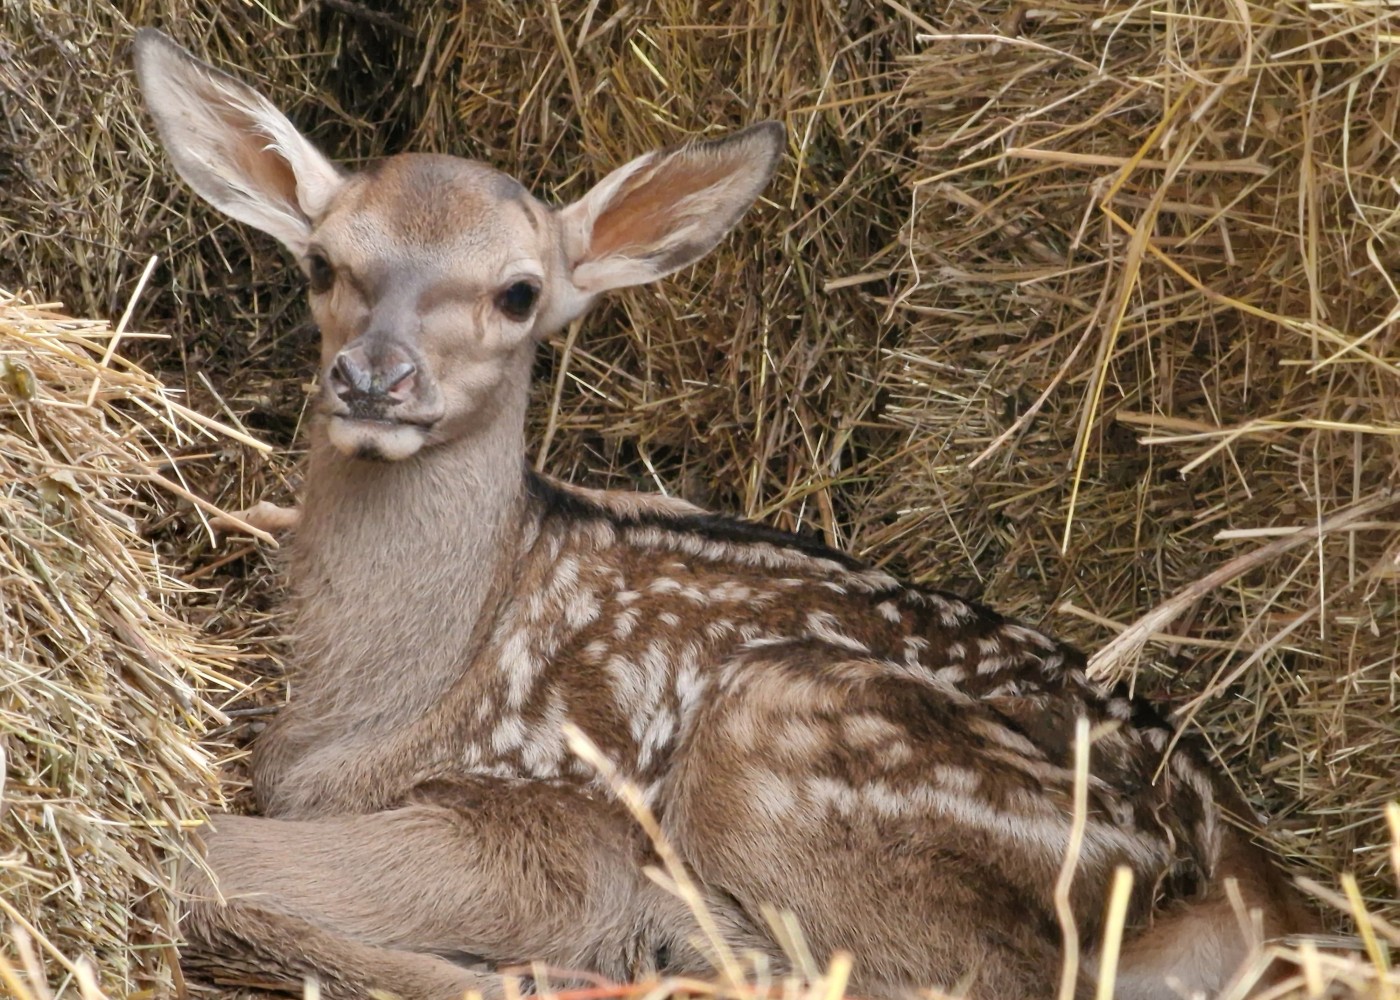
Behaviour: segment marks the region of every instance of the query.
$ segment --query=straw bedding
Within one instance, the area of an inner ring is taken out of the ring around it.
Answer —
[[[181,831],[221,797],[211,751],[192,737],[225,722],[217,703],[239,684],[229,675],[238,651],[192,624],[182,608],[192,593],[142,531],[169,503],[151,490],[181,487],[170,450],[208,436],[156,379],[132,365],[101,363],[114,339],[108,323],[69,320],[47,307],[0,292],[0,589],[0,755],[5,761],[0,803],[0,906],[7,929],[35,935],[50,952],[42,956],[57,980],[77,974],[69,959],[84,956],[98,964],[109,986],[127,991],[167,979],[160,946],[175,940],[165,895],[167,863],[182,847]]]
[[[8,5],[0,15],[0,84],[9,123],[0,138],[0,284],[38,289],[84,315],[118,315],[152,254],[160,255],[133,316],[134,327],[172,330],[170,341],[129,341],[119,350],[185,391],[192,409],[240,424],[277,447],[271,458],[231,441],[180,465],[193,492],[227,506],[290,498],[313,341],[294,275],[269,240],[219,220],[180,187],[141,119],[126,69],[130,25],[160,23],[196,51],[256,79],[333,156],[352,163],[404,147],[489,159],[558,202],[577,196],[609,168],[647,149],[770,116],[787,123],[791,150],[765,200],[711,259],[662,285],[621,295],[542,353],[532,456],[549,470],[589,484],[659,489],[830,540],[911,577],[970,593],[1099,651],[1094,666],[1180,713],[1205,735],[1248,796],[1272,815],[1267,839],[1342,910],[1400,921],[1384,807],[1400,785],[1396,465],[1400,426],[1396,357],[1400,12],[1381,2],[1000,2],[509,5],[219,4],[194,0],[91,3]],[[131,607],[162,619],[160,649],[194,691],[205,640],[177,623],[197,616],[241,644],[245,682],[276,671],[275,627],[265,616],[275,580],[263,549],[213,547],[184,500],[112,477],[77,478],[72,503],[127,489],[146,534],[103,535],[133,581],[194,571],[212,591],[175,600],[151,585]],[[169,705],[115,673],[102,710],[162,712],[168,780],[109,783],[110,806],[84,778],[60,793],[69,811],[188,815],[212,794],[206,759],[193,741],[210,714]],[[124,948],[160,934],[100,916],[139,879],[124,859],[107,891],[53,896],[42,905],[84,931],[61,946],[124,970]],[[24,865],[22,911],[69,877],[57,849],[39,848]],[[145,436],[128,407],[124,458],[72,457],[146,469],[169,428]],[[145,860],[165,835],[153,827],[84,857]],[[60,738],[7,737],[8,803],[31,745]],[[1360,989],[1381,989],[1364,962],[1348,972]],[[31,590],[4,595],[14,609],[41,608]],[[52,652],[12,656],[32,673]],[[126,650],[105,618],[91,632]],[[75,595],[107,576],[74,576]]]

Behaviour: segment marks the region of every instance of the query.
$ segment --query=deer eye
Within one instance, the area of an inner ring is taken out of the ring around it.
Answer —
[[[313,293],[323,293],[329,290],[335,279],[335,270],[323,253],[312,251],[305,260],[310,288]]]
[[[533,282],[521,280],[510,285],[496,295],[495,302],[498,309],[510,319],[519,322],[528,318],[538,299],[539,289]]]

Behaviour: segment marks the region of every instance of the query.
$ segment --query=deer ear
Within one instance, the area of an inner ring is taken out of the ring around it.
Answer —
[[[647,154],[612,172],[581,199],[560,211],[565,250],[572,270],[572,283],[580,293],[589,297],[608,290],[652,281],[692,263],[711,250],[757,197],[773,173],[786,133],[781,124],[770,121],[748,127],[724,138]]]
[[[313,220],[321,214],[345,181],[339,171],[323,157],[270,102],[241,82],[195,59],[158,31],[143,28],[134,40],[136,76],[162,141],[182,178],[201,196],[228,215],[270,234],[299,256],[305,252]]]

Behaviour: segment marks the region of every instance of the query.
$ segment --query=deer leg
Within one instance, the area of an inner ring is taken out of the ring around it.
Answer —
[[[641,871],[647,856],[631,823],[610,803],[585,797],[576,790],[537,783],[487,783],[428,788],[410,804],[384,812],[300,820],[218,816],[206,839],[206,869],[188,865],[181,879],[187,902],[185,924],[196,965],[215,966],[227,975],[265,968],[273,981],[295,986],[305,975],[316,975],[332,994],[362,993],[365,986],[391,990],[411,1000],[439,1000],[472,989],[500,993],[494,976],[452,964],[441,955],[472,955],[499,966],[539,961],[553,968],[620,978],[651,971],[659,964],[695,970],[704,960],[692,943],[697,927],[683,905],[653,884]],[[741,914],[720,914],[737,947],[753,946]]]
[[[273,534],[285,532],[295,528],[300,520],[301,512],[299,507],[282,507],[267,501],[258,501],[252,507],[234,512],[229,516],[219,514],[210,518],[210,524],[215,530],[230,533],[241,533],[245,531],[245,525]]]
[[[467,969],[435,955],[371,945],[329,931],[309,920],[282,912],[263,901],[229,899],[219,902],[200,900],[187,907],[183,926],[188,939],[181,956],[183,965],[219,984],[301,993],[306,979],[318,979],[322,995],[333,1000],[361,1000],[372,989],[415,1000],[461,1000],[468,991],[476,991],[486,1000],[498,1000],[503,994],[501,976]]]

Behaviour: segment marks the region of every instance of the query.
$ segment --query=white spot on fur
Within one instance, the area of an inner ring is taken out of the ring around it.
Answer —
[[[760,626],[753,624],[746,624],[740,627],[740,635],[746,637],[752,635],[752,638],[747,638],[743,645],[744,650],[756,650],[789,644],[793,641],[790,637],[763,633]]]
[[[1048,651],[1055,647],[1055,643],[1043,634],[1026,626],[1014,623],[1009,623],[1002,626],[1000,631],[1002,635],[1013,641],[1042,650]]]
[[[1019,683],[1014,680],[1008,680],[987,691],[984,696],[988,698],[1017,697],[1022,694],[1022,689]]]
[[[938,785],[950,791],[965,795],[975,794],[979,789],[981,784],[981,778],[976,772],[963,768],[950,765],[934,764],[932,770],[933,775]]]
[[[676,671],[674,683],[682,724],[689,720],[700,703],[709,685],[709,680],[699,672],[693,658],[687,662],[683,662]]]
[[[980,676],[989,676],[1005,670],[1012,665],[1014,661],[998,652],[991,652],[979,656],[976,660],[976,673]]]
[[[717,602],[747,602],[755,596],[751,587],[737,581],[725,581],[711,587],[708,592],[709,600]]]
[[[506,714],[498,718],[490,737],[490,747],[495,754],[506,754],[521,749],[525,743],[526,729],[523,719],[517,714]]]
[[[562,696],[555,690],[550,692],[547,704],[542,718],[530,731],[528,739],[524,741],[521,752],[521,764],[531,776],[537,778],[551,778],[558,775],[565,752],[563,726],[567,716]]]
[[[539,674],[542,664],[535,656],[530,646],[528,633],[522,629],[510,634],[502,645],[500,657],[500,668],[504,671],[507,685],[506,696],[506,707],[517,710],[525,704]]]
[[[614,699],[624,714],[631,715],[639,709],[644,696],[645,685],[640,672],[636,665],[622,655],[614,655],[605,662],[604,669],[610,680]]]
[[[1004,648],[1000,636],[995,634],[978,637],[975,643],[978,653],[983,656],[1001,653]]]
[[[913,760],[914,754],[912,747],[902,740],[893,742],[882,748],[881,753],[885,767],[898,767],[909,763]]]
[[[709,639],[717,641],[727,638],[734,630],[734,622],[728,619],[717,619],[705,623],[704,632]]]
[[[902,622],[902,615],[897,605],[892,601],[883,601],[876,605],[875,609],[883,618],[892,623],[898,624]]]
[[[851,814],[860,811],[861,805],[860,797],[856,790],[847,783],[825,777],[807,777],[802,783],[806,798],[817,806],[829,808],[843,814]]]
[[[936,609],[939,624],[946,628],[955,628],[965,623],[973,618],[971,608],[962,602],[954,601],[940,595],[928,595],[930,601]]]
[[[790,783],[781,776],[766,770],[751,770],[746,774],[744,783],[748,792],[747,799],[751,809],[761,819],[777,823],[789,820],[797,809],[798,799]]]
[[[578,557],[570,555],[561,557],[555,561],[549,577],[543,586],[530,595],[527,608],[528,617],[535,622],[547,621],[554,613],[554,606],[568,594],[577,589],[580,565]]]
[[[605,667],[612,679],[617,702],[629,720],[629,730],[634,742],[641,743],[648,723],[657,710],[670,677],[670,652],[666,642],[658,639],[647,644],[635,663],[616,656]]]
[[[1001,746],[1015,751],[1033,759],[1040,759],[1043,755],[1037,746],[1022,735],[985,717],[972,717],[968,722],[969,728],[985,738]]]
[[[827,777],[808,777],[802,784],[802,791],[809,800],[842,815],[892,818],[931,816],[1013,843],[1019,851],[1034,853],[1039,861],[1059,864],[1068,843],[1070,816],[1053,811],[1044,797],[1032,797],[1033,812],[1020,813],[1003,810],[978,797],[957,769],[944,769],[951,780],[898,787],[879,780],[858,787]],[[1155,842],[1092,820],[1087,828],[1084,848],[1086,860],[1097,863],[1126,856],[1144,867],[1163,862],[1165,856]]]
[[[607,550],[613,548],[616,543],[616,533],[610,523],[602,519],[593,519],[581,523],[586,526],[589,541],[599,550]]]
[[[795,760],[808,760],[818,756],[829,747],[828,735],[823,728],[803,719],[789,719],[773,733],[773,740],[784,754]]]
[[[661,710],[653,716],[638,740],[637,768],[644,769],[649,767],[656,756],[669,748],[676,730],[676,719],[669,711]]]
[[[579,590],[574,593],[564,607],[564,619],[568,626],[575,631],[580,630],[598,619],[601,613],[601,608],[592,593],[586,590]]]
[[[833,614],[823,611],[815,611],[808,614],[806,620],[807,629],[811,636],[833,645],[860,654],[869,654],[869,648],[862,643],[840,631],[840,623]]]
[[[640,617],[640,610],[635,607],[629,607],[615,618],[613,625],[613,635],[620,640],[625,640],[631,635]]]
[[[474,743],[468,743],[462,750],[458,759],[461,767],[469,773],[473,773],[480,767],[482,760],[481,748]]]
[[[882,746],[903,736],[903,729],[875,713],[863,712],[845,718],[840,722],[844,737],[853,747],[866,748]]]
[[[860,584],[869,591],[879,591],[899,588],[903,585],[892,576],[884,571],[871,569],[855,573],[847,574],[849,579]]]

